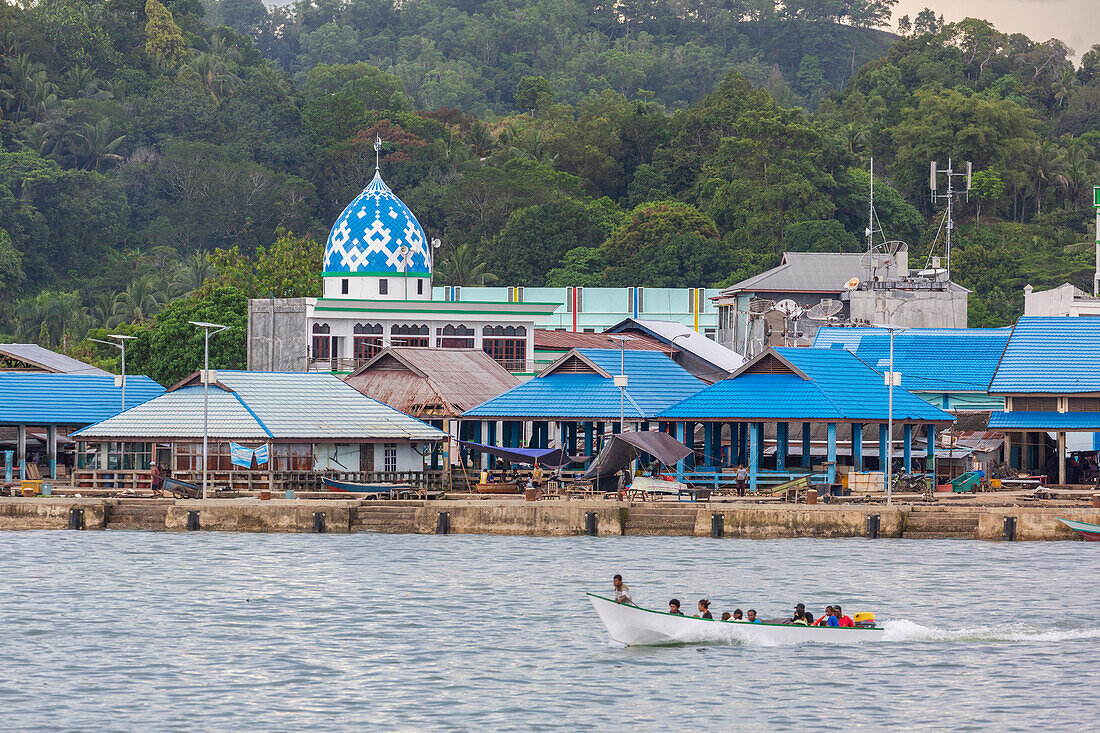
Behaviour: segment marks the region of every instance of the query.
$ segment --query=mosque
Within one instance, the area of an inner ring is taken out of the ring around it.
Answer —
[[[432,295],[433,244],[414,214],[386,185],[377,164],[373,180],[342,212],[329,233],[324,252],[322,298],[254,299],[249,305],[248,365],[249,370],[350,372],[389,346],[481,349],[512,372],[523,372],[534,359],[534,331],[536,323],[545,322],[561,303],[522,302],[434,301]]]

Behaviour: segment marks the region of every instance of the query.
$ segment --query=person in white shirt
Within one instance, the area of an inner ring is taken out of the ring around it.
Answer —
[[[633,604],[629,589],[623,582],[621,575],[617,574],[613,578],[613,584],[615,591],[615,602],[620,603]]]

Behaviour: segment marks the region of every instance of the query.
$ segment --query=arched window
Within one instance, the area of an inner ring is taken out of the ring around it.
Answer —
[[[526,329],[522,326],[501,326],[484,326],[483,331],[483,350],[508,370],[514,372],[521,372],[526,370],[526,360],[527,348]]]
[[[429,330],[426,324],[421,325],[413,324],[396,324],[391,327],[391,345],[396,346],[429,347]]]
[[[354,337],[354,357],[356,361],[356,367],[376,356],[383,348],[382,340],[383,328],[381,324],[370,324],[356,323],[353,329]]]
[[[455,325],[449,324],[441,328],[437,328],[438,345],[443,348],[474,348],[474,330],[464,325]]]
[[[327,360],[333,357],[332,343],[333,339],[330,335],[330,326],[326,323],[314,323],[312,327],[312,341],[311,358],[315,360]]]

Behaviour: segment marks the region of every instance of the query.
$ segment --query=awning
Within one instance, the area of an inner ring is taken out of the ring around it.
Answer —
[[[495,456],[514,463],[519,463],[532,465],[537,464],[549,468],[557,468],[570,464],[571,460],[568,456],[564,456],[561,449],[506,448],[492,446],[466,441],[459,441],[460,445],[466,448]]]
[[[613,475],[627,466],[642,453],[650,454],[664,465],[672,465],[692,454],[692,450],[666,433],[647,431],[614,434],[604,445],[595,461],[585,474],[585,478]]]

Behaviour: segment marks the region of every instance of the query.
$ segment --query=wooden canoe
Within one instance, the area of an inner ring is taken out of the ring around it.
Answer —
[[[520,493],[519,485],[515,483],[497,483],[481,484],[479,483],[476,488],[478,494],[515,494]]]
[[[380,494],[387,494],[397,491],[408,489],[408,485],[388,484],[384,483],[374,484],[369,484],[335,480],[327,477],[322,477],[321,481],[323,486],[330,492],[345,493]]]
[[[1059,517],[1058,520],[1076,532],[1087,540],[1092,541],[1100,541],[1100,525],[1065,519]]]

